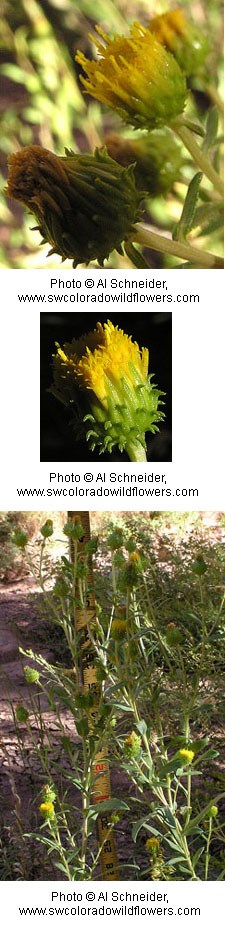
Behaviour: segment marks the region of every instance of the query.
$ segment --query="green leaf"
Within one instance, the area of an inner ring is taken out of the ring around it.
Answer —
[[[141,252],[136,248],[134,246],[131,242],[126,242],[124,245],[124,251],[126,252],[127,256],[134,266],[135,267],[139,269],[148,269],[149,271],[149,265],[146,261]]]
[[[22,83],[20,84],[24,85],[24,71],[16,65],[10,63],[6,63],[1,66],[1,73],[5,76],[7,77],[11,80],[17,83]]]
[[[197,172],[192,179],[189,185],[186,196],[182,212],[180,219],[173,232],[173,240],[178,241],[185,239],[187,235],[192,227],[194,217],[198,198],[199,194],[199,189],[202,178],[202,172]]]
[[[104,812],[109,812],[121,810],[129,810],[129,806],[123,801],[119,799],[115,798],[110,798],[110,799],[94,804],[90,809],[90,815],[92,815],[92,811],[98,815]]]
[[[195,869],[195,867],[198,862],[198,861],[205,849],[205,848],[204,844],[200,849],[199,848],[193,857],[192,864],[193,862],[193,866]]]
[[[147,728],[147,726],[144,720],[140,720],[137,724],[136,722],[136,728],[142,736],[146,734]]]
[[[132,837],[134,842],[136,842],[136,839],[141,828],[143,827],[147,830],[146,831],[154,835],[154,836],[162,838],[161,832],[152,826],[149,825],[146,821],[146,817],[141,818],[138,822],[134,824],[132,831]]]
[[[182,861],[183,863],[184,859],[184,856],[179,856],[172,858],[168,859],[168,864],[171,865],[175,864],[176,863]]]
[[[202,151],[208,151],[214,144],[217,136],[219,116],[218,111],[216,106],[212,106],[209,110],[207,119],[206,128],[206,133],[205,138],[202,145]]]
[[[64,865],[59,862],[55,862],[55,867],[59,870],[61,871],[68,876],[68,873]]]
[[[172,828],[176,829],[177,827],[177,823],[169,807],[168,806],[163,808],[160,812],[161,812],[161,816],[163,821]]]
[[[172,773],[178,772],[181,767],[181,762],[180,758],[175,758],[175,756],[172,760],[161,767],[158,768],[158,774],[160,778],[164,776],[166,774],[171,772]]]

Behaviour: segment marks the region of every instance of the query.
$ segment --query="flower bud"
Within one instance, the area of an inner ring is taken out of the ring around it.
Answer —
[[[53,533],[53,521],[50,519],[49,518],[41,528],[40,531],[43,537],[46,538],[51,537]]]
[[[83,396],[85,416],[83,422],[88,424],[86,436],[92,450],[99,445],[101,454],[106,451],[111,453],[114,446],[118,445],[120,451],[126,450],[131,460],[145,460],[145,431],[158,432],[157,422],[162,419],[164,414],[159,409],[161,392],[151,383],[151,375],[148,375],[148,351],[145,347],[140,350],[139,345],[109,320],[103,326],[99,323],[94,331],[80,339],[64,345],[62,349],[57,345],[57,352],[53,359],[53,370],[54,382],[50,391],[65,403],[81,408],[77,394],[80,387]]]
[[[26,723],[29,718],[29,713],[26,708],[22,705],[18,704],[15,709],[15,714],[17,722],[22,723]]]
[[[96,258],[101,266],[114,248],[122,252],[122,243],[133,239],[134,225],[140,218],[140,206],[141,194],[136,190],[133,166],[123,168],[111,159],[106,152],[96,150],[94,154],[79,155],[67,150],[64,157],[60,157],[47,150],[35,145],[31,145],[16,153],[9,156],[8,196],[20,201],[27,206],[37,219],[37,227],[44,241],[52,245],[49,255],[55,253],[61,255],[62,259],[73,258],[73,268],[82,263],[87,264]]]
[[[25,679],[27,684],[37,684],[39,681],[40,674],[39,673],[36,669],[30,666],[25,666],[24,669],[24,673]]]
[[[124,745],[124,754],[125,754],[127,758],[131,759],[136,757],[136,756],[140,754],[141,746],[141,737],[137,735],[138,734],[134,731],[133,730],[125,740]]]
[[[19,548],[24,549],[26,546],[29,540],[28,534],[23,530],[22,529],[18,529],[17,531],[16,529],[12,537],[12,542]]]
[[[111,551],[115,551],[123,546],[124,537],[123,530],[119,527],[113,530],[109,535],[107,540],[109,547]]]
[[[127,625],[126,620],[120,619],[116,619],[116,618],[112,620],[111,630],[112,638],[117,641],[124,639],[125,635],[126,635]]]
[[[159,41],[173,54],[181,69],[187,75],[195,74],[204,63],[207,55],[210,49],[210,45],[206,36],[201,32],[200,28],[195,26],[190,20],[189,22],[183,9],[178,8],[155,17],[150,21],[149,28]]]
[[[177,117],[184,109],[186,93],[186,84],[184,76],[173,55],[169,53],[151,32],[143,27],[138,23],[132,23],[128,37],[117,35],[111,40],[98,26],[96,30],[100,36],[100,40],[94,40],[100,56],[95,62],[87,59],[82,52],[77,52],[76,59],[83,69],[87,76],[81,78],[86,92],[117,112],[125,122],[130,124],[136,128],[153,129],[161,125],[166,124]]]
[[[166,638],[168,645],[172,647],[176,645],[180,644],[181,640],[182,640],[182,636],[180,632],[175,623],[171,622],[167,624],[166,631]]]
[[[141,559],[138,553],[133,552],[130,556],[128,561],[126,562],[124,570],[125,572],[125,586],[130,589],[137,587],[139,575],[142,567]]]
[[[134,162],[134,173],[137,187],[145,191],[152,196],[164,195],[171,190],[178,176],[182,165],[183,159],[180,145],[174,139],[170,130],[164,127],[162,129],[156,130],[143,137],[138,139],[124,138],[113,133],[105,137],[104,141],[109,155],[121,165],[125,167]]]
[[[43,801],[50,801],[53,803],[55,802],[56,798],[56,792],[53,786],[48,784],[44,784],[42,789]]]
[[[192,566],[193,573],[199,576],[200,576],[204,575],[207,570],[207,566],[202,556],[198,555]]]
[[[147,840],[145,844],[146,849],[150,857],[156,858],[160,847],[160,842],[158,838],[153,836]]]
[[[67,523],[64,525],[63,529],[63,533],[70,538],[74,540],[81,540],[84,535],[84,527],[82,523],[77,519],[69,519]]]
[[[216,805],[212,805],[210,808],[209,813],[209,817],[212,818],[216,818],[218,814],[218,807]]]

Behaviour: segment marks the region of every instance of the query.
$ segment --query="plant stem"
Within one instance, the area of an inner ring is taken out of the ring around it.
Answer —
[[[207,842],[206,846],[205,865],[205,881],[209,880],[208,879],[209,860],[210,858],[210,846],[212,831],[212,819],[210,816],[209,822],[209,826]]]
[[[223,196],[223,182],[214,168],[206,153],[202,151],[195,138],[192,131],[186,126],[183,117],[178,117],[173,123],[171,127],[181,140],[191,155],[194,161],[199,167],[201,171],[205,174],[219,193]]]
[[[145,447],[139,442],[134,444],[130,443],[126,446],[126,451],[131,461],[142,462],[147,462]]]
[[[150,227],[141,223],[137,223],[136,226],[135,241],[156,251],[170,254],[188,261],[196,265],[197,264],[199,268],[223,268],[223,259],[210,253],[201,251],[188,243],[187,242],[183,243],[174,241],[151,230]]]

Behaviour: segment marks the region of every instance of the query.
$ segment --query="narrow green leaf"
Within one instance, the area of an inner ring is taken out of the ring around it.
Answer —
[[[186,196],[182,212],[180,219],[175,228],[173,232],[173,239],[176,241],[184,240],[192,227],[194,217],[199,193],[199,189],[202,178],[202,172],[197,172],[192,179],[189,185]]]
[[[110,798],[110,799],[103,801],[93,805],[90,810],[90,816],[94,812],[98,814],[105,812],[109,812],[121,810],[129,810],[129,806],[123,801],[119,799],[115,798]]]
[[[199,848],[193,857],[192,864],[193,862],[193,866],[195,869],[196,863],[197,865],[199,859],[204,851],[205,847],[204,844],[200,849]]]
[[[127,256],[134,266],[135,267],[139,269],[147,269],[149,270],[150,265],[148,264],[143,256],[135,246],[130,242],[126,242],[124,245],[124,251],[126,252]]]
[[[158,838],[163,839],[163,837],[159,830],[158,830],[152,826],[151,826],[146,822],[146,818],[145,817],[137,822],[134,826],[132,832],[132,837],[135,843],[136,839],[139,832],[142,827],[149,833],[153,835]]]
[[[218,111],[216,106],[212,106],[209,110],[207,119],[206,128],[206,133],[205,138],[202,145],[202,151],[208,151],[214,144],[217,136],[218,128],[218,124],[219,116]]]

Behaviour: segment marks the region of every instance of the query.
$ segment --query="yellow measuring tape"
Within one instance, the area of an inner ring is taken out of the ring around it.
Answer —
[[[93,706],[92,719],[97,712],[101,686],[97,680],[95,664],[95,652],[88,631],[88,626],[92,624],[95,618],[95,601],[93,585],[93,577],[92,560],[90,555],[88,563],[88,599],[85,612],[81,609],[76,608],[76,630],[81,632],[80,648],[81,646],[80,663],[81,679],[84,693],[91,692],[96,696],[96,711]],[[102,876],[103,880],[119,880],[117,853],[113,831],[109,834],[110,815],[102,812],[97,818],[98,843],[101,849],[100,860]],[[95,803],[108,800],[111,796],[110,773],[106,747],[96,753],[93,766],[96,779],[93,789],[93,799]],[[83,524],[84,534],[78,544],[79,555],[85,554],[85,545],[90,539],[90,520],[88,511],[70,512],[67,517],[74,519]]]

